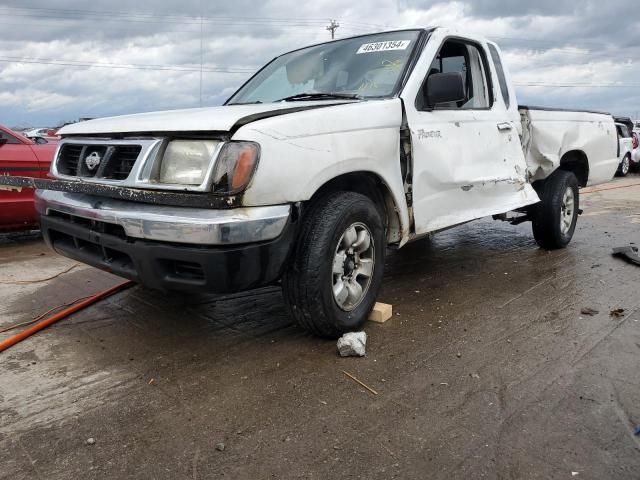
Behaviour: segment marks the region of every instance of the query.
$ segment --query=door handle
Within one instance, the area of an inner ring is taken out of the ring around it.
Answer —
[[[502,122],[504,123],[498,123],[497,126],[498,130],[503,131],[508,131],[512,129],[512,127],[511,123],[507,122]]]

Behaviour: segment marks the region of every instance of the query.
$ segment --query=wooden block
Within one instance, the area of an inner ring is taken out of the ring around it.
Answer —
[[[392,317],[392,305],[376,302],[373,309],[370,314],[368,320],[378,323],[384,323]]]

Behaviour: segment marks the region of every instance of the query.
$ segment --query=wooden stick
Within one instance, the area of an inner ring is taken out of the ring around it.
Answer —
[[[346,371],[342,371],[345,375],[366,389],[374,395],[378,395],[378,392],[361,381],[351,374]]]

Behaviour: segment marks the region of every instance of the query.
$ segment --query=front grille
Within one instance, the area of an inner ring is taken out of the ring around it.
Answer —
[[[68,143],[62,145],[56,162],[58,172],[63,175],[87,178],[105,179],[122,181],[128,178],[142,150],[142,146],[134,144],[130,145],[98,145],[94,144],[88,145]]]
[[[137,145],[128,145],[124,146],[115,146],[101,176],[104,178],[116,180],[123,180],[128,177],[141,151],[141,146]]]
[[[107,154],[109,150],[107,146],[88,146],[83,148],[78,165],[77,176],[85,178],[89,178],[96,177],[98,173],[103,167],[104,162],[108,161]],[[100,159],[100,163],[96,164],[89,161],[93,159]]]
[[[76,177],[82,152],[84,148],[82,145],[68,144],[61,148],[57,162],[58,171],[62,174]]]

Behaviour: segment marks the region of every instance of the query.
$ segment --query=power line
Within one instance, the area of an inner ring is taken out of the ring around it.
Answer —
[[[186,67],[170,65],[151,65],[101,63],[51,59],[15,57],[0,55],[0,62],[17,64],[24,63],[31,64],[52,65],[82,67],[86,68],[89,67],[123,69],[166,71],[200,72],[200,67]],[[257,70],[254,68],[236,68],[211,67],[202,69],[203,72],[228,73],[230,74],[253,73]]]
[[[284,17],[263,17],[205,16],[199,17],[179,15],[161,15],[149,13],[137,13],[118,11],[108,11],[73,9],[42,8],[15,6],[0,6],[0,9],[12,10],[15,12],[7,12],[7,16],[21,16],[39,20],[43,17],[63,21],[76,21],[91,16],[97,16],[103,21],[114,22],[147,23],[155,24],[160,23],[170,24],[202,26],[204,24],[217,26],[216,27],[241,25],[250,26],[259,25],[267,27],[290,28],[306,28],[323,25],[325,20],[318,18]],[[523,47],[510,47],[509,49],[551,50],[574,55],[591,55],[596,52],[588,50],[572,50],[553,46],[556,41],[491,35],[491,37],[509,41],[552,45],[544,48],[521,46]],[[341,24],[357,31],[368,32],[372,29],[398,29],[403,27],[346,20]],[[331,20],[331,24],[326,28],[331,31],[333,39],[336,29],[340,26],[336,20]],[[37,16],[35,12],[46,12]]]
[[[1,8],[17,10],[45,11],[54,12],[63,12],[68,14],[99,15],[105,15],[110,16],[119,15],[129,17],[155,18],[178,19],[176,20],[191,19],[197,20],[200,16],[180,15],[161,15],[153,13],[149,13],[125,11],[86,10],[80,9],[68,9],[18,6],[11,6],[5,5],[0,7]],[[267,21],[306,21],[320,23],[324,23],[325,19],[313,19],[302,17],[269,17],[227,16],[213,16],[204,18],[226,19],[241,19]]]
[[[640,88],[640,84],[584,84],[579,83],[571,84],[567,84],[539,83],[535,82],[527,83],[515,82],[514,85],[522,87],[535,87],[558,88]]]
[[[312,26],[321,26],[324,22],[317,22],[311,23],[286,21],[280,22],[267,22],[254,20],[230,19],[217,18],[217,19],[210,18],[208,19],[203,19],[203,24],[220,26],[227,25],[260,26],[271,27],[301,27],[308,28]],[[199,25],[199,21],[175,21],[153,20],[141,20],[130,18],[119,17],[117,18],[100,18],[100,22],[126,22],[136,24],[162,24],[185,25]],[[70,21],[84,20],[84,17],[53,16],[49,15],[44,17],[37,17],[31,14],[8,13],[2,15],[6,17],[12,16],[23,17],[37,20],[41,18],[46,18],[51,20]]]
[[[203,63],[202,69],[197,66],[193,67],[176,65],[150,64],[123,64],[100,62],[86,62],[61,59],[18,57],[12,56],[0,55],[0,62],[20,64],[21,63],[80,67],[89,68],[94,67],[103,68],[145,70],[166,71],[203,72],[236,74],[247,73],[254,73],[258,67],[211,67],[205,68]],[[531,87],[566,88],[640,88],[640,84],[610,83],[553,83],[530,81],[515,82],[516,86]]]
[[[128,12],[56,9],[0,6],[0,9],[14,10],[14,12],[5,12],[9,16],[19,16],[39,19],[44,18],[64,20],[77,20],[89,17],[98,17],[103,21],[109,21],[141,23],[159,23],[199,25],[201,21],[201,17],[187,16],[176,16],[145,14],[139,14]],[[321,25],[325,23],[325,19],[286,18],[261,17],[203,16],[201,22],[216,24],[262,25],[283,26],[304,26]],[[39,14],[27,10],[34,10],[46,13]]]
[[[163,65],[144,65],[80,62],[49,59],[31,59],[12,57],[0,56],[0,62],[20,64],[20,63],[90,68],[94,67],[101,68],[126,69],[161,71],[204,72],[234,74],[250,74],[255,72],[257,68],[210,68],[186,67]],[[607,84],[585,83],[575,83],[567,84],[536,82],[515,82],[515,86],[524,87],[567,88],[640,88],[640,84]]]

